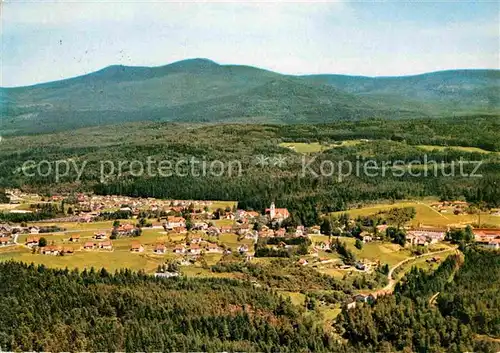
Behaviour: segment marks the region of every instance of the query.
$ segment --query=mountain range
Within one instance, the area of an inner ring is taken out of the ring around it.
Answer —
[[[393,119],[415,117],[436,117],[473,114],[498,113],[500,106],[500,70],[450,70],[411,76],[385,77],[371,77],[325,74],[296,76],[285,75],[254,67],[237,65],[221,65],[206,59],[189,59],[158,67],[133,67],[117,65],[107,67],[99,71],[73,78],[30,86],[10,88],[0,88],[1,135],[49,132],[73,129],[81,127],[136,121],[210,122],[283,123],[320,123],[344,119],[381,118]]]

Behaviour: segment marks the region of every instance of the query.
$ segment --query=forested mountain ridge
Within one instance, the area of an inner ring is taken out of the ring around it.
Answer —
[[[476,70],[449,70],[410,76],[388,77],[372,77],[337,75],[311,75],[302,77],[321,83],[329,85],[349,93],[364,96],[382,97],[396,96],[414,101],[429,102],[454,103],[460,106],[467,104],[476,107],[482,106],[492,108],[497,108],[500,100],[500,70]]]
[[[457,70],[402,77],[361,77],[341,75],[319,75],[299,76],[285,75],[249,66],[221,65],[206,59],[190,59],[159,67],[132,67],[117,65],[78,77],[26,87],[0,88],[0,100],[2,116],[2,135],[11,134],[59,131],[81,127],[142,120],[192,122],[320,123],[348,119],[371,118],[375,117],[392,119],[410,117],[446,116],[471,112],[498,112],[499,70]]]

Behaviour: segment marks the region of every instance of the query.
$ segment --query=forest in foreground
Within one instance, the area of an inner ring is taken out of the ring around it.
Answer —
[[[105,270],[73,271],[59,270],[13,262],[0,263],[0,348],[11,351],[244,351],[283,352],[354,352],[367,351],[390,352],[461,352],[465,351],[494,352],[499,350],[500,317],[498,289],[500,285],[500,253],[467,248],[464,255],[450,256],[434,273],[415,269],[408,273],[393,295],[378,298],[373,304],[366,303],[342,312],[333,327],[326,329],[307,307],[296,306],[276,293],[270,288],[257,288],[250,282],[225,279],[192,279],[182,278],[160,279],[123,269],[113,274]],[[428,299],[437,292],[442,293],[435,304]]]

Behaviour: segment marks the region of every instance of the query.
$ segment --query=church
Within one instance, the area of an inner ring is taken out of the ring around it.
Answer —
[[[285,208],[276,208],[274,202],[272,202],[270,206],[270,208],[266,209],[266,214],[268,214],[271,221],[276,221],[281,222],[286,219],[290,217],[290,215],[289,211]]]

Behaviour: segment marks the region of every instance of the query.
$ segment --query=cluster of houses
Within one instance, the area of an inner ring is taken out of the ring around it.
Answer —
[[[188,200],[164,200],[153,198],[140,198],[124,196],[114,195],[100,196],[102,195],[94,195],[78,194],[76,196],[76,200],[81,210],[86,210],[86,212],[95,213],[105,210],[114,209],[118,209],[122,211],[128,211],[136,215],[142,210],[148,210],[153,212],[158,211],[169,211],[180,212],[184,209],[191,206],[201,209],[212,205],[212,201]]]
[[[426,246],[437,243],[444,240],[447,232],[449,229],[425,227],[421,227],[417,228],[414,228],[407,230],[406,239],[406,246]],[[383,238],[379,235],[387,230],[388,226],[384,224],[385,225],[378,225],[376,235],[366,231],[362,231],[357,238],[361,240],[364,244],[376,240],[380,240]],[[331,244],[327,241],[315,243],[315,250],[330,250]]]
[[[18,226],[12,226],[8,224],[0,224],[0,246],[4,246],[11,245],[15,243],[16,235],[23,234],[40,234],[40,228],[35,226],[26,227]]]
[[[423,228],[415,228],[407,231],[406,240],[407,245],[414,246],[426,246],[437,243],[444,240],[447,232],[450,229],[436,228],[427,228],[421,227]]]
[[[475,242],[483,247],[496,250],[500,249],[500,229],[479,228],[473,230],[474,235],[475,239]]]
[[[159,211],[178,215],[173,215],[167,216],[163,224],[166,231],[170,231],[178,233],[183,233],[187,232],[186,223],[186,219],[180,215],[189,207],[194,207],[194,211],[190,213],[191,223],[191,229],[196,230],[202,230],[212,234],[234,232],[245,233],[251,230],[248,224],[253,222],[258,218],[262,217],[268,221],[279,224],[290,217],[290,212],[285,208],[277,208],[273,202],[265,211],[265,215],[261,215],[259,212],[253,211],[238,210],[234,211],[228,209],[221,211],[215,216],[213,212],[208,211],[208,206],[212,205],[212,201],[174,200],[159,200],[152,198],[136,198],[120,196],[88,196],[80,193],[78,200],[82,209],[91,210],[87,212],[79,212],[78,221],[82,222],[86,221],[89,222],[99,215],[101,211],[112,209],[131,212],[134,215],[139,215],[140,210]],[[215,219],[214,217],[236,221],[240,226],[210,227],[210,220]],[[275,236],[270,230],[264,228],[259,236]],[[304,233],[304,229],[298,228],[297,233],[298,237]],[[280,230],[278,234],[284,231]]]
[[[200,237],[195,237],[190,240],[189,244],[176,244],[173,248],[169,248],[163,243],[156,243],[152,250],[153,253],[159,255],[163,255],[170,251],[172,253],[180,255],[199,255],[203,253],[227,253],[231,251],[225,250],[217,244],[203,241]],[[131,245],[130,251],[134,253],[141,253],[145,251],[145,247],[138,241],[134,241]],[[248,246],[243,244],[238,247],[237,251],[241,253],[245,253],[249,250]]]
[[[237,210],[236,212],[228,211],[221,215],[220,218],[225,219],[235,220],[234,225],[223,225],[219,227],[213,226],[206,218],[200,217],[200,214],[191,214],[191,230],[203,231],[206,235],[215,236],[226,233],[234,233],[248,239],[256,239],[260,237],[307,236],[306,228],[302,226],[298,226],[293,233],[286,233],[286,228],[281,228],[274,230],[264,225],[257,231],[253,229],[252,223],[256,221],[260,216],[270,222],[280,223],[291,216],[289,212],[286,208],[276,208],[273,202],[270,207],[266,210],[266,214],[262,215],[254,211]],[[165,231],[169,231],[181,234],[187,232],[186,223],[186,218],[179,216],[168,216],[163,224]],[[319,234],[319,226],[310,230]]]
[[[444,201],[431,204],[432,208],[441,213],[452,213],[456,215],[467,215],[470,209],[470,203],[463,201]],[[490,210],[490,214],[494,216],[500,216],[500,210]]]
[[[47,246],[40,248],[40,253],[46,255],[56,255],[69,254],[73,254],[75,250],[71,247],[65,247],[58,245],[47,245]]]
[[[203,253],[230,253],[230,249],[224,249],[217,244],[205,241],[200,236],[194,236],[187,242],[183,244],[177,244],[172,248],[168,249],[164,243],[156,243],[151,252],[158,255],[163,255],[170,251],[175,254],[184,255],[199,255]],[[416,228],[409,231],[407,235],[407,244],[414,245],[426,246],[444,240],[447,230],[439,228]],[[488,229],[482,228],[473,230],[476,243],[487,248],[494,249],[500,249],[500,229]],[[81,247],[84,250],[105,250],[109,251],[113,250],[113,244],[111,240],[106,240],[107,236],[105,232],[96,232],[91,241],[85,241]],[[54,245],[48,245],[40,249],[40,253],[49,255],[70,254],[74,253],[74,248]],[[39,245],[40,235],[31,235],[26,238],[25,245],[29,247],[34,247]],[[138,240],[131,243],[130,252],[137,253],[145,252],[145,248]],[[373,264],[359,262],[355,264],[355,268],[360,271],[370,272]],[[326,250],[330,248],[329,242],[320,242],[315,244],[313,251]],[[242,244],[235,250],[242,254],[248,253],[249,249],[247,244]],[[72,234],[68,240],[70,242],[77,243],[81,240],[79,234]],[[0,237],[0,245],[6,245],[13,239],[9,237]],[[308,263],[306,259],[299,259],[298,265],[307,265]],[[277,236],[282,236],[278,229],[274,234]],[[286,244],[278,244],[277,247],[286,246]]]
[[[200,236],[193,236],[187,243],[175,245],[170,251],[175,254],[195,255],[199,255],[203,253],[227,253],[231,250],[225,250],[217,244],[205,241]],[[109,251],[113,250],[113,244],[111,240],[107,240],[108,236],[105,232],[95,232],[91,240],[87,240],[81,244],[81,249],[86,251],[95,250],[105,250]],[[65,253],[74,253],[74,247],[64,247],[53,245],[40,247],[40,254],[57,255]],[[40,239],[40,235],[31,235],[26,238],[25,245],[30,248],[39,247]],[[145,247],[138,241],[133,241],[130,248],[130,252],[135,253],[141,253],[145,251]],[[153,253],[160,255],[167,253],[167,246],[162,243],[157,243],[153,249]],[[71,234],[67,241],[73,243],[80,243],[82,239],[79,234]],[[241,253],[247,253],[249,250],[248,245],[242,244],[236,250]],[[125,225],[119,231],[128,232],[131,228]],[[0,245],[4,242],[10,241],[11,238],[6,239],[0,238]]]
[[[226,254],[232,252],[228,249],[224,249],[217,244],[203,241],[203,239],[199,237],[195,237],[189,240],[189,244],[178,244],[174,246],[171,250],[172,253],[180,255],[199,255],[203,253],[224,253]],[[167,253],[167,247],[163,243],[159,243],[154,246],[153,253],[161,255]],[[238,252],[243,254],[248,252],[250,250],[246,244],[241,244],[237,249]]]
[[[64,246],[52,244],[40,248],[39,252],[44,255],[52,255],[73,254],[74,252],[74,248],[69,246]],[[36,235],[31,235],[26,238],[25,245],[31,248],[39,247],[39,242],[41,237]]]
[[[261,230],[256,233],[257,236],[262,238],[271,237],[303,237],[309,234],[320,234],[320,226],[315,226],[307,228],[301,225],[295,228],[291,231],[287,231],[285,228],[281,228],[274,230],[264,225]]]
[[[48,255],[71,254],[75,253],[74,252],[74,248],[69,246],[65,247],[56,245],[48,245],[40,248],[40,253]],[[81,249],[86,250],[112,250],[113,248],[112,242],[109,239],[104,241],[87,241],[82,244]],[[31,248],[39,246],[41,236],[36,235],[26,237],[25,245]],[[93,239],[98,240],[104,240],[108,236],[103,232],[98,232],[94,234]],[[81,239],[79,234],[72,234],[68,240],[70,242],[75,243],[79,243]]]
[[[14,234],[38,234],[43,230],[39,227],[35,226],[28,226],[24,227],[19,225],[10,225],[6,223],[2,223],[1,225],[0,223],[0,235],[3,236],[11,236]]]
[[[376,293],[373,293],[369,294],[357,294],[348,300],[345,304],[345,308],[348,310],[356,308],[357,304],[360,303],[366,303],[371,304],[377,300],[378,294]]]
[[[444,240],[447,232],[451,229],[448,228],[416,228],[408,231],[406,237],[407,244],[412,245],[426,246],[440,242]],[[500,249],[500,229],[496,228],[477,228],[473,230],[475,241],[480,246],[491,249]]]
[[[107,251],[113,250],[113,245],[111,240],[107,240],[107,241],[98,242],[90,241],[85,242],[82,247],[85,250],[97,250],[95,249],[102,250],[109,250]]]
[[[431,204],[431,207],[437,211],[441,213],[453,213],[457,215],[463,215],[467,214],[467,209],[469,208],[469,204],[467,202],[463,201],[441,201],[443,202],[439,202]]]
[[[237,234],[240,238],[250,239],[256,242],[258,238],[275,237],[301,237],[310,234],[320,234],[320,226],[307,227],[301,226],[286,229],[280,226],[283,221],[290,217],[290,212],[285,208],[277,208],[273,202],[263,215],[256,211],[236,210],[218,210],[217,219],[234,220],[231,225],[214,226],[211,220],[214,214],[208,211],[208,206],[212,206],[212,201],[174,200],[160,200],[153,198],[137,198],[122,196],[102,196],[77,194],[77,201],[82,207],[91,211],[79,215],[77,221],[90,221],[104,209],[120,209],[137,213],[141,210],[147,209],[153,211],[158,210],[170,212],[165,217],[162,225],[165,231],[179,234],[188,233],[187,220],[179,214],[186,214],[187,208],[198,208],[190,214],[190,229],[201,232],[211,237],[226,233]],[[442,228],[419,227],[407,230],[406,241],[408,246],[427,246],[444,240],[448,229]],[[33,226],[29,227],[13,226],[6,224],[0,224],[0,247],[15,243],[14,233],[30,234],[26,242],[27,247],[38,245],[39,237],[33,236],[43,232],[39,227]],[[224,251],[215,244],[197,242],[196,238],[186,244],[181,244],[172,249],[172,253],[197,255],[203,252],[215,253]],[[489,248],[496,249],[500,248],[500,235],[497,229],[474,229],[476,243]],[[107,238],[106,233],[96,233],[94,238],[100,242],[87,241],[83,246],[84,250],[100,249],[105,250],[112,250],[113,246],[110,240],[102,241]],[[380,234],[384,233],[388,225],[377,225],[377,230],[373,232],[364,231],[357,237],[365,243],[381,239]],[[431,206],[438,210],[452,209],[464,211],[470,205],[462,201],[436,203]],[[132,224],[122,224],[112,229],[112,235],[123,236],[135,235],[136,226]],[[168,252],[165,244],[157,244],[152,251],[157,254],[162,254]],[[324,242],[315,245],[315,251],[328,249],[330,244]],[[134,243],[130,250],[134,252],[144,252],[144,246]],[[70,242],[79,242],[79,235],[71,235]],[[248,251],[243,244],[238,251],[244,253]],[[53,249],[47,253],[62,252],[64,249]],[[54,196],[54,201],[65,199],[61,196]],[[263,224],[270,223],[271,228]],[[260,225],[254,228],[256,222]]]
[[[149,211],[154,212],[158,211],[169,212],[180,212],[189,207],[194,207],[200,213],[206,213],[205,209],[213,204],[212,201],[192,200],[164,200],[153,198],[142,198],[114,195],[103,196],[101,195],[89,195],[81,193],[74,195],[77,206],[74,208],[75,214],[67,217],[56,219],[51,219],[52,222],[91,222],[104,211],[115,210],[128,211],[137,216],[142,211]],[[5,190],[11,204],[18,204],[25,200],[36,200],[39,202],[44,199],[36,194],[27,194],[17,189]],[[52,195],[47,201],[57,202],[61,202],[69,197],[69,194]],[[13,212],[33,212],[22,210],[10,210]]]

